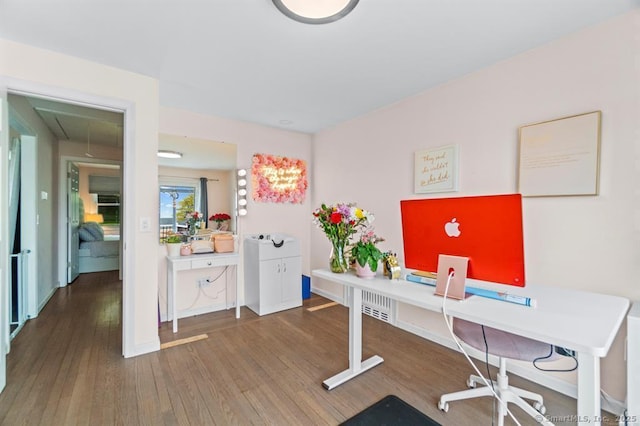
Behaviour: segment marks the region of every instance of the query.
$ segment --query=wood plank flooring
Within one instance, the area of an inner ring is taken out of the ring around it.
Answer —
[[[0,396],[0,425],[337,425],[387,395],[395,394],[444,425],[492,425],[492,401],[487,398],[452,403],[448,413],[439,412],[436,405],[441,393],[464,389],[466,378],[471,371],[462,355],[369,317],[364,317],[363,357],[378,354],[385,359],[383,364],[331,391],[322,388],[322,381],[346,368],[348,363],[348,310],[340,304],[309,312],[306,308],[328,304],[329,300],[314,295],[299,308],[261,317],[242,307],[241,319],[236,319],[232,310],[180,319],[180,333],[172,334],[170,323],[163,323],[159,333],[163,343],[205,334],[208,338],[170,347],[152,354],[126,359],[121,356],[121,284],[115,271],[82,275],[73,285],[58,290],[38,318],[29,321],[13,342],[8,358],[7,387]],[[543,394],[548,416],[570,416],[576,411],[575,400],[511,375],[512,383]],[[515,413],[523,425],[536,424],[515,407]],[[574,424],[570,420],[556,424]]]

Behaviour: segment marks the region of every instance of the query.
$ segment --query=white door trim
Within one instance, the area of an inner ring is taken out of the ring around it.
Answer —
[[[9,244],[8,239],[9,229],[8,182],[8,163],[9,141],[8,108],[6,84],[0,79],[0,219],[0,264],[0,392],[3,391],[6,385],[6,355],[9,351],[10,347],[9,308],[8,298],[9,296]]]
[[[104,97],[59,87],[50,86],[35,82],[0,76],[0,91],[3,86],[11,93],[25,96],[45,98],[73,104],[122,112],[124,113],[123,162],[122,172],[124,189],[121,203],[122,219],[122,231],[121,238],[123,242],[122,271],[123,292],[122,297],[123,308],[122,327],[123,336],[122,341],[122,354],[126,357],[134,356],[140,353],[140,348],[136,348],[134,337],[135,325],[136,321],[133,302],[135,298],[133,282],[135,263],[133,258],[134,254],[128,247],[134,247],[133,241],[135,226],[135,213],[132,209],[134,193],[125,189],[133,187],[134,165],[135,104],[129,101]],[[8,334],[8,323],[6,329]]]
[[[38,228],[39,224],[38,213],[37,190],[38,173],[37,162],[37,137],[29,135],[20,135],[21,145],[21,184],[20,203],[21,207],[20,216],[21,250],[30,250],[22,260],[26,261],[25,276],[22,280],[22,287],[27,319],[38,317]],[[27,164],[32,167],[23,167]]]

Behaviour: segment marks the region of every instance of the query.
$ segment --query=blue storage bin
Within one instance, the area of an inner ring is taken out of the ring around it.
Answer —
[[[305,299],[309,299],[311,295],[310,284],[310,277],[305,275],[302,275],[302,298]]]

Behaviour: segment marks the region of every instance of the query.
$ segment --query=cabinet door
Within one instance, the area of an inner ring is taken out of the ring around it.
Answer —
[[[260,294],[259,301],[261,308],[270,307],[280,304],[281,298],[281,280],[282,272],[281,259],[272,259],[260,261]]]
[[[298,256],[294,257],[283,258],[281,261],[282,265],[282,286],[281,301],[284,303],[294,301],[302,301],[301,263],[301,258]]]

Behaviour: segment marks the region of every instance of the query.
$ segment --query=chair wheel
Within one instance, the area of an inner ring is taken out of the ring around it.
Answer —
[[[543,404],[539,402],[535,402],[533,406],[535,410],[537,410],[540,414],[544,415],[546,412],[546,408]]]
[[[470,388],[476,388],[476,382],[470,378],[468,378],[466,383],[469,389]]]
[[[446,402],[442,402],[441,399],[438,403],[438,408],[442,411],[446,413],[449,409],[449,404]]]

